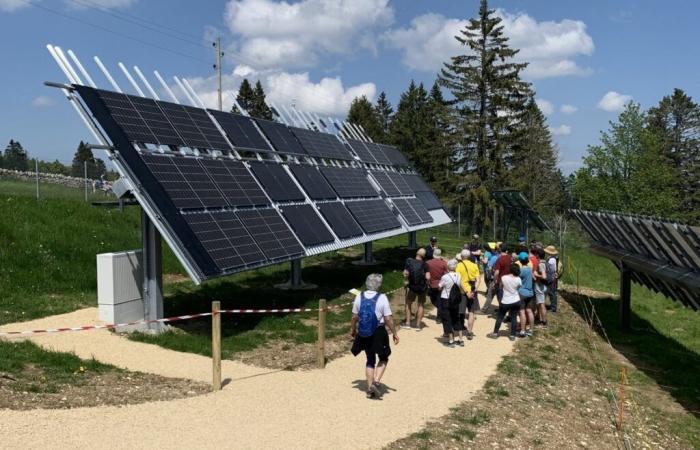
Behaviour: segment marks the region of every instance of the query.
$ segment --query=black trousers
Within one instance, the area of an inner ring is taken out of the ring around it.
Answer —
[[[450,307],[449,300],[440,298],[440,310],[441,318],[444,334],[451,334],[463,330],[463,325],[460,319],[459,309],[458,305],[454,307]]]
[[[494,329],[494,333],[497,334],[500,329],[502,323],[506,313],[510,312],[510,335],[515,336],[516,334],[518,313],[521,308],[521,301],[511,304],[505,304],[501,303],[499,306],[497,318]]]

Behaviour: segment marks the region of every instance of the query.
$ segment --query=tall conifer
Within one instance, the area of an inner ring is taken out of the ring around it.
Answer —
[[[371,102],[364,95],[353,99],[346,119],[351,123],[361,125],[364,130],[374,142],[384,142],[384,136],[379,118]]]

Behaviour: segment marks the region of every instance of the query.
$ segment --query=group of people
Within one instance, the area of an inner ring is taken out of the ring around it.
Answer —
[[[498,303],[494,328],[487,336],[496,340],[504,320],[510,323],[508,336],[510,340],[532,336],[536,327],[547,327],[547,314],[557,312],[557,285],[561,272],[557,249],[553,245],[545,246],[536,240],[527,245],[523,236],[512,253],[504,242],[479,243],[479,235],[474,235],[471,242],[452,258],[446,259],[438,245],[438,238],[433,236],[426,247],[417,250],[415,257],[406,259],[403,275],[405,282],[405,312],[401,328],[419,331],[423,330],[424,306],[428,297],[436,309],[436,320],[443,328],[443,345],[452,348],[465,345],[465,341],[474,339],[474,324],[477,313],[489,314],[495,297]],[[394,344],[398,344],[399,338],[387,297],[379,291],[382,280],[380,273],[367,276],[366,289],[357,295],[352,309],[351,334],[354,340],[352,354],[366,353],[367,397],[374,398],[380,396],[380,380],[386,368],[391,351],[387,329],[392,333]],[[485,303],[481,308],[477,287],[482,277],[486,287]],[[545,303],[549,297],[549,312]],[[412,321],[415,302],[415,322]]]

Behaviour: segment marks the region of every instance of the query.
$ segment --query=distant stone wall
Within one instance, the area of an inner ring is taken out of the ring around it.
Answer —
[[[84,188],[84,179],[57,174],[45,173],[39,172],[39,182],[51,183],[73,188]],[[36,181],[36,172],[9,170],[0,168],[0,179],[7,178],[25,181]],[[87,179],[91,186],[93,181],[94,180]]]

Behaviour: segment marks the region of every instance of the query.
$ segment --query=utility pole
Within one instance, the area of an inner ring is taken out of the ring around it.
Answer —
[[[221,40],[218,36],[216,42],[213,43],[216,53],[216,61],[213,67],[217,72],[217,83],[218,105],[218,109],[223,111],[222,102],[222,65],[221,61],[224,54],[221,50]]]

